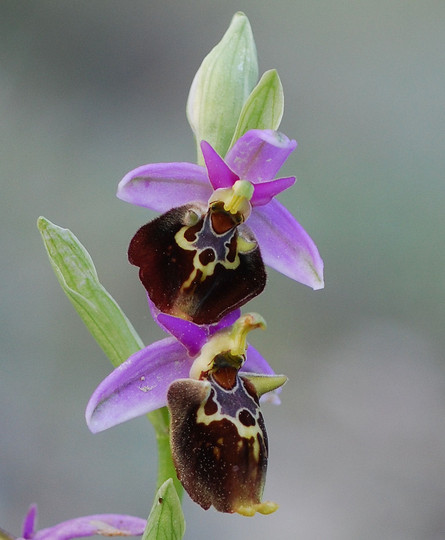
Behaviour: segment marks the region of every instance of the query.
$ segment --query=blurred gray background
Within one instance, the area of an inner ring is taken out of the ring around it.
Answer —
[[[90,251],[104,285],[114,295],[147,343],[162,337],[150,317],[136,270],[126,262],[126,247],[135,230],[155,215],[115,199],[116,184],[129,169],[152,161],[195,161],[194,144],[184,111],[191,80],[203,57],[223,35],[235,11],[245,10],[253,27],[262,71],[277,67],[284,86],[286,111],[281,130],[300,144],[281,172],[298,175],[298,183],[281,197],[315,240],[325,261],[326,289],[315,292],[270,270],[267,291],[250,305],[268,320],[268,331],[251,335],[251,341],[289,381],[282,395],[282,406],[264,406],[270,441],[270,462],[265,497],[279,502],[280,508],[273,516],[245,518],[203,511],[185,497],[186,539],[268,538],[316,540],[436,540],[445,538],[445,367],[444,357],[445,255],[444,243],[445,163],[445,5],[443,1],[251,0],[141,1],[2,1],[0,5],[1,260],[0,473],[0,526],[19,535],[22,517],[31,501],[39,503],[41,527],[87,513],[124,512],[145,517],[151,505],[156,475],[155,441],[151,427],[144,417],[95,436],[88,432],[83,415],[89,396],[111,367],[62,292],[49,265],[35,223],[39,214],[73,231]]]

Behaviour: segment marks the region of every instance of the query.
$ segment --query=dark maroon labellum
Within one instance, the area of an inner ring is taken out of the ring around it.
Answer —
[[[189,320],[198,324],[211,324],[217,322],[226,314],[243,305],[262,291],[267,280],[259,248],[253,235],[238,216],[225,211],[222,204],[217,202],[211,205],[209,209],[200,205],[192,204],[173,209],[142,227],[132,239],[128,252],[130,262],[140,268],[139,276],[152,301],[160,311]]]
[[[251,509],[254,514],[261,501],[267,466],[268,442],[264,423],[254,386],[233,368],[224,368],[210,375],[206,381],[187,379],[178,380],[172,383],[168,392],[168,404],[171,416],[171,444],[173,458],[179,479],[192,499],[206,510],[212,505],[219,511],[231,513],[236,512],[245,513]]]

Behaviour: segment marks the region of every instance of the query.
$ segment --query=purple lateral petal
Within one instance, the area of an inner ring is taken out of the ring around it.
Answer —
[[[249,344],[246,353],[246,360],[243,366],[240,371],[243,372],[271,375],[275,373],[269,364],[259,352],[256,348]]]
[[[208,326],[208,335],[210,336],[219,330],[231,325],[241,316],[241,309],[237,309],[225,315],[218,323]]]
[[[207,176],[205,168],[191,163],[185,162],[181,163],[160,163],[144,165],[129,172],[120,182],[118,186],[117,197],[129,203],[149,208],[163,213],[173,208],[195,201],[207,202],[211,195],[212,189]]]
[[[167,333],[169,333],[168,329],[167,329],[162,325],[158,322],[158,317],[161,312],[155,305],[150,298],[149,294],[148,293],[146,294],[150,312],[151,314],[153,319],[158,325],[161,329]]]
[[[269,364],[259,352],[253,346],[249,345],[246,354],[246,360],[240,372],[243,372],[266,375],[274,375],[275,373]],[[281,404],[281,401],[278,395],[282,391],[281,387],[265,394],[260,399],[260,403],[268,402],[277,405]]]
[[[186,347],[188,354],[192,357],[197,355],[206,341],[208,337],[212,335],[219,330],[232,324],[241,316],[241,310],[237,309],[224,316],[218,323],[211,325],[198,325],[190,321],[160,312],[147,294],[148,302],[151,314],[154,320],[162,330],[172,335]]]
[[[196,356],[199,352],[206,341],[208,334],[205,327],[201,326],[189,321],[164,313],[160,313],[157,317],[156,322],[165,330],[175,337],[187,350],[190,356]]]
[[[201,148],[208,173],[208,176],[211,184],[214,189],[231,187],[240,178],[232,172],[225,162],[213,148],[210,144],[205,141],[201,141]]]
[[[168,387],[174,379],[188,377],[191,364],[191,360],[188,356],[185,348],[175,338],[165,338],[135,353],[106,377],[94,392],[89,401],[86,411],[86,419],[88,426],[93,433],[99,432],[118,424],[149,412],[166,405],[166,396]]]
[[[147,298],[151,314],[154,320],[163,331],[174,336],[187,349],[189,356],[195,356],[204,344],[208,335],[207,326],[200,326],[190,321],[167,314],[161,312],[155,305],[147,293]]]
[[[29,540],[33,537],[37,522],[37,504],[32,504],[29,508],[24,520],[22,530],[22,535],[25,540]]]
[[[268,265],[291,278],[315,289],[320,289],[324,287],[323,276],[323,262],[313,241],[302,227],[282,204],[276,200],[272,200],[268,205],[254,208],[248,220],[248,226],[252,229],[259,244],[264,262]]]
[[[297,144],[295,140],[291,140],[285,135],[279,132],[271,130],[250,130],[237,140],[234,145],[229,151],[225,158],[227,164],[240,178],[251,181],[253,183],[267,181],[273,179],[291,152],[296,148]]]
[[[291,186],[295,183],[296,177],[287,177],[273,180],[266,182],[258,183],[254,184],[254,192],[251,201],[252,206],[261,206],[267,204],[271,201],[273,197]]]
[[[63,522],[53,527],[41,530],[34,535],[33,540],[67,540],[98,535],[110,537],[115,536],[138,536],[142,535],[146,526],[146,520],[136,517],[125,515],[103,514],[81,517]]]

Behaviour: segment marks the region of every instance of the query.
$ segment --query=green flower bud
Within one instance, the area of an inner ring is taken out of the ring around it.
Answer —
[[[238,12],[234,16],[228,29],[221,40],[204,59],[192,83],[187,104],[187,117],[196,138],[198,154],[198,164],[204,164],[199,144],[201,140],[207,140],[221,156],[225,156],[231,141],[243,106],[258,79],[258,64],[255,44],[250,24],[247,18],[242,12]]]

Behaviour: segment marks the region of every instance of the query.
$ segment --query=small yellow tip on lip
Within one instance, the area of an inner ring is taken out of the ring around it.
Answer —
[[[276,511],[279,507],[277,503],[270,501],[263,501],[265,502],[250,505],[240,506],[235,510],[235,512],[246,517],[250,517],[254,516],[257,512],[266,515],[270,514]]]

